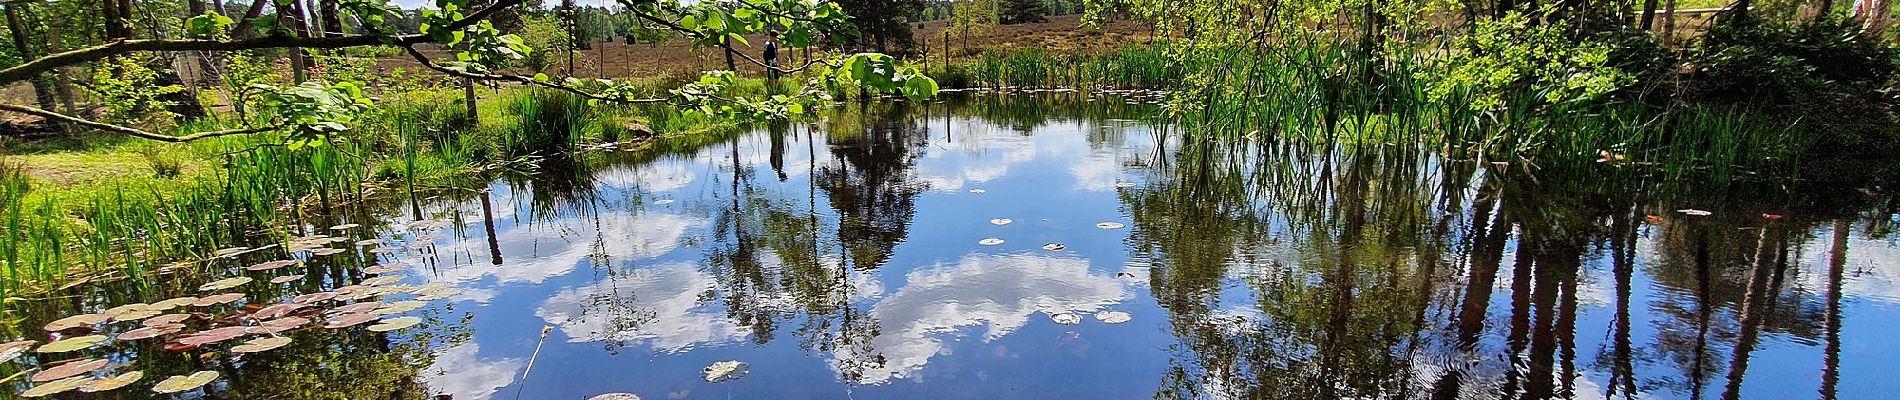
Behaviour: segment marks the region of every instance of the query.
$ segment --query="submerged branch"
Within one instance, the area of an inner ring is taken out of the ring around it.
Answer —
[[[0,111],[6,111],[38,116],[54,121],[74,124],[104,131],[120,133],[141,138],[174,143],[187,142],[212,137],[265,132],[277,129],[280,127],[262,127],[200,132],[182,136],[173,136],[155,133],[124,126],[90,120],[32,107],[4,104],[0,104]]]

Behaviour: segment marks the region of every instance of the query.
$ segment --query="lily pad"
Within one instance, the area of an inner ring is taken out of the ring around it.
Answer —
[[[666,205],[671,204],[676,201],[672,199],[660,199],[662,200],[657,200],[652,203],[658,205]]]
[[[363,273],[374,274],[383,274],[401,271],[403,266],[381,264],[363,268]]]
[[[224,293],[200,298],[198,301],[191,304],[196,307],[207,307],[222,304],[230,303],[238,301],[244,298],[246,294],[240,293]]]
[[[150,305],[145,303],[133,303],[129,304],[113,307],[101,312],[104,315],[116,317],[119,315],[131,312],[151,309]]]
[[[198,297],[188,296],[185,296],[176,298],[164,300],[151,304],[148,309],[161,311],[168,310],[192,304],[198,301]]]
[[[1114,186],[1118,188],[1131,188],[1136,186],[1136,184],[1132,182],[1127,182],[1117,182]]]
[[[99,343],[107,339],[104,335],[88,335],[68,338],[49,343],[38,348],[38,353],[60,353],[73,351],[87,348]]]
[[[1102,311],[1095,314],[1096,319],[1104,323],[1111,324],[1118,324],[1125,323],[1131,320],[1131,316],[1129,313],[1120,311]]]
[[[343,314],[339,315],[334,315],[327,318],[323,328],[338,329],[350,327],[377,320],[377,317],[369,314]]]
[[[702,374],[704,381],[715,383],[741,378],[748,373],[748,367],[746,363],[734,360],[723,361],[715,362],[703,369]]]
[[[338,254],[342,253],[347,251],[347,249],[335,248],[321,248],[317,249],[310,250],[310,254],[313,256],[326,256]]]
[[[608,393],[606,394],[598,395],[590,398],[587,400],[640,400],[639,396],[629,393]]]
[[[370,246],[383,244],[385,240],[378,238],[368,239],[360,240],[354,243],[355,245],[360,246]]]
[[[350,224],[344,224],[336,225],[329,228],[332,230],[339,230],[337,231],[352,229],[350,228],[355,228],[361,225],[352,223]]]
[[[309,324],[312,320],[303,317],[293,316],[288,316],[281,318],[262,322],[258,326],[289,328],[297,328]]]
[[[33,346],[38,344],[38,341],[32,340],[18,341],[0,344],[0,363],[11,361],[27,351],[32,349]]]
[[[1003,244],[1005,241],[999,238],[984,238],[986,239],[979,240],[978,244],[987,246],[991,246]]]
[[[1068,312],[1058,312],[1050,314],[1050,319],[1057,324],[1066,325],[1075,325],[1082,322],[1082,317],[1076,314]]]
[[[245,251],[251,249],[247,247],[230,247],[216,250],[214,254],[219,257],[223,257],[241,253]]]
[[[91,383],[93,378],[89,376],[76,376],[60,380],[39,385],[20,393],[20,397],[41,397],[55,394],[62,393],[76,389]]]
[[[199,388],[215,380],[219,377],[219,373],[215,371],[201,371],[188,375],[180,375],[170,377],[160,382],[154,386],[153,391],[160,394],[168,394],[182,392]]]
[[[143,327],[120,333],[115,340],[123,341],[142,340],[179,332],[183,329],[182,325],[160,325]]]
[[[31,376],[29,380],[33,382],[48,382],[67,378],[94,371],[104,367],[108,364],[107,360],[101,359],[88,359],[86,360],[78,360],[45,369]]]
[[[251,340],[233,347],[230,350],[235,353],[253,353],[271,350],[281,347],[290,343],[292,339],[288,337],[269,337]]]
[[[1010,224],[1013,220],[1006,218],[996,218],[989,221],[991,224],[1001,226]]]
[[[362,314],[382,307],[386,304],[379,302],[360,302],[338,307],[332,309],[326,312],[331,315],[350,314]]]
[[[224,290],[237,287],[252,281],[253,278],[240,276],[214,281],[198,287],[199,291],[204,292]]]
[[[291,266],[296,265],[297,261],[295,260],[276,260],[255,264],[245,267],[246,270],[255,271],[264,271],[278,269]]]
[[[405,301],[399,301],[390,303],[382,307],[369,311],[370,314],[379,315],[385,315],[401,313],[411,311],[419,308],[427,304],[426,302],[417,300],[409,300]]]
[[[399,276],[379,276],[372,278],[365,279],[359,284],[367,286],[382,286],[392,284],[399,281],[403,278]]]
[[[332,300],[338,295],[332,292],[320,292],[294,296],[291,301],[295,303],[308,304],[313,304],[317,302]]]
[[[102,314],[82,314],[59,319],[46,324],[43,328],[48,332],[55,332],[70,329],[95,325],[102,323],[110,319],[109,316]]]
[[[1096,224],[1096,227],[1100,229],[1110,230],[1115,229],[1120,229],[1125,227],[1125,224],[1117,222],[1103,222]]]
[[[166,325],[176,325],[192,318],[192,314],[165,314],[146,319],[143,324],[148,327]]]
[[[978,188],[974,188],[976,189],[969,189],[968,191],[969,193],[978,194],[986,193],[987,191],[984,189]]]
[[[455,289],[438,289],[424,292],[417,292],[418,296],[417,300],[430,301],[445,299],[462,293],[462,291]]]
[[[141,380],[144,374],[142,371],[132,371],[117,376],[96,380],[78,390],[85,393],[90,393],[114,390],[124,387]]]
[[[302,279],[307,275],[301,274],[291,275],[275,277],[269,280],[270,283],[275,284],[281,284],[296,281]]]
[[[1065,249],[1066,245],[1059,243],[1052,242],[1044,244],[1042,248],[1049,251],[1059,251]]]
[[[379,323],[366,328],[374,332],[387,332],[401,329],[416,325],[421,322],[421,318],[410,316],[412,317],[402,317],[386,319]]]

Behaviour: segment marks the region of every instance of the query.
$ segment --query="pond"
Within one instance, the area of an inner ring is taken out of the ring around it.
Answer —
[[[7,365],[9,374],[81,358],[107,360],[91,377],[143,371],[141,383],[82,396],[147,399],[159,379],[205,370],[220,376],[179,397],[227,399],[580,399],[626,392],[645,399],[1028,398],[1805,398],[1876,399],[1900,393],[1900,348],[1890,340],[1900,323],[1900,248],[1893,233],[1897,201],[1883,191],[1757,175],[1732,178],[1670,173],[1614,161],[1567,167],[1458,159],[1396,145],[1303,146],[1271,142],[1204,143],[1147,123],[1152,94],[964,96],[937,103],[848,105],[819,123],[765,127],[714,143],[666,146],[667,151],[595,151],[590,160],[399,205],[353,208],[305,221],[296,253],[268,246],[163,276],[74,288],[49,299],[15,301],[14,339],[51,340],[41,326],[61,317],[132,303],[224,291],[200,286],[232,275],[255,278],[229,290],[247,294],[235,303],[193,306],[188,331],[148,340],[110,340],[67,353],[27,352]],[[261,324],[260,307],[294,300],[314,304],[309,326],[186,348],[170,345],[194,330]],[[420,318],[413,327],[325,329],[346,302],[292,299],[341,288],[357,301],[403,306],[369,319]],[[58,332],[57,337],[122,334],[140,323],[104,322]],[[239,354],[231,346],[275,334],[295,339],[279,348]],[[279,269],[243,268],[288,256],[304,261]],[[15,374],[8,394],[35,386]]]

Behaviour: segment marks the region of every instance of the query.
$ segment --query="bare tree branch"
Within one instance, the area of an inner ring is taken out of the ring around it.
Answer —
[[[104,131],[116,132],[146,139],[176,143],[185,142],[212,137],[263,132],[274,130],[280,127],[263,127],[201,132],[182,136],[173,136],[154,133],[134,128],[84,119],[37,108],[5,104],[0,104],[0,111],[7,111],[43,117],[49,120],[61,121]]]
[[[626,0],[622,0],[622,4],[627,6],[628,11],[643,19],[696,38],[706,38],[706,36],[658,16],[646,13],[633,6]],[[764,62],[753,58],[742,52],[730,52],[735,55],[754,65],[784,74],[788,74],[802,71],[821,64],[835,66],[827,62],[814,59],[807,60],[805,64],[798,67],[788,69],[771,66]]]
[[[445,74],[456,77],[487,81],[503,81],[512,82],[569,92],[590,99],[613,102],[633,104],[666,102],[670,99],[664,98],[634,99],[620,99],[607,97],[563,85],[537,80],[531,77],[516,75],[486,74],[465,72],[439,65],[411,46],[403,46],[411,57],[427,68]]]

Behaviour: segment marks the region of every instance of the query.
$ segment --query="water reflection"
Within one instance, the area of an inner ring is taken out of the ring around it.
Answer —
[[[362,360],[308,361],[325,368],[358,364],[380,377],[314,377],[311,385],[378,380],[389,385],[353,385],[350,398],[406,398],[445,393],[457,398],[584,398],[606,392],[632,392],[647,398],[1364,398],[1513,399],[1882,398],[1899,375],[1884,362],[1900,355],[1885,336],[1900,316],[1900,249],[1891,233],[1897,202],[1868,185],[1778,177],[1715,181],[1614,163],[1569,166],[1453,159],[1413,148],[1187,141],[1161,128],[1115,119],[1146,113],[1140,106],[1071,94],[847,105],[815,123],[770,125],[723,142],[661,147],[678,152],[609,153],[437,201],[418,213],[458,218],[454,235],[405,256],[415,283],[443,282],[467,289],[453,312],[474,314],[443,336],[342,336],[320,343]],[[700,368],[722,359],[752,364],[748,377],[715,385],[701,381]],[[1056,324],[1049,313],[1129,312],[1127,324]],[[310,272],[344,283],[362,277],[347,267],[316,263]],[[268,398],[271,388],[233,379],[229,392]],[[91,307],[82,302],[41,305],[51,310]],[[543,324],[555,327],[544,345],[537,342]],[[997,247],[976,244],[990,237],[1008,239]]]

